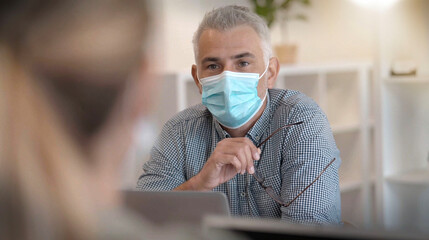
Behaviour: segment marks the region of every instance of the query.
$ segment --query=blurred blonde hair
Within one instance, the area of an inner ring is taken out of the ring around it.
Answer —
[[[22,70],[17,64],[4,58],[9,68],[4,79],[1,79],[0,94],[0,116],[0,174],[1,194],[0,206],[2,214],[2,236],[8,239],[58,239],[88,239],[93,237],[95,227],[94,208],[85,189],[84,175],[85,170],[83,157],[73,141],[68,134],[39,87]]]
[[[59,78],[68,75],[73,86],[81,84],[80,77],[104,81],[104,77],[123,71],[124,75],[139,59],[130,59],[139,55],[133,48],[105,49],[111,46],[136,44],[138,37],[142,37],[146,26],[144,7],[138,0],[118,1],[85,1],[45,1],[40,7],[37,0],[15,13],[23,15],[24,20],[12,22],[17,30],[13,30],[0,43],[0,109],[0,236],[5,239],[92,239],[97,237],[96,216],[96,204],[88,190],[88,167],[91,161],[84,148],[74,133],[79,132],[81,136],[87,137],[94,132],[85,127],[85,120],[76,123],[77,128],[71,128],[70,124],[58,110],[64,108],[68,116],[93,114],[90,109],[83,113],[78,113],[71,107],[53,101],[51,93],[57,94],[61,98],[65,90],[47,85],[57,81],[51,78],[51,69],[56,74],[60,71]],[[118,36],[111,36],[113,40],[125,41],[104,44],[103,39],[93,39],[94,36],[101,38],[105,36],[95,34],[83,39],[89,43],[102,41],[101,48],[94,46],[95,62],[92,54],[86,51],[50,49],[51,45],[43,45],[44,39],[55,39],[55,35],[67,34],[67,27],[80,29],[74,18],[79,20],[79,14],[83,14],[83,21],[93,15],[91,11],[100,9],[108,10],[101,20],[95,19],[95,24],[101,24],[111,18],[134,16],[138,21],[128,21],[112,27],[113,33],[119,30]],[[106,113],[99,113],[98,120],[87,124],[92,128],[98,127],[107,117]],[[63,101],[69,103],[79,99],[75,96]],[[123,90],[120,85],[113,85],[114,90],[119,92]],[[93,99],[84,97],[83,102],[88,105]],[[35,69],[42,75],[32,74],[31,68]],[[104,107],[108,110],[114,102],[113,100]],[[65,27],[57,25],[64,23],[71,23]],[[135,24],[129,28],[123,24]],[[116,80],[126,76],[119,74]],[[34,28],[33,20],[39,23]],[[124,31],[132,35],[128,38]],[[77,10],[71,13],[69,9]],[[122,60],[131,60],[126,63]],[[114,58],[119,55],[119,60]]]

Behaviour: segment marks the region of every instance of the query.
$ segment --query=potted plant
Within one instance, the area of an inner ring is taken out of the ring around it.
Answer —
[[[280,63],[287,64],[296,63],[297,48],[296,44],[291,44],[288,39],[288,32],[287,23],[292,20],[299,20],[306,21],[307,17],[303,13],[292,14],[290,10],[294,4],[300,4],[304,6],[310,6],[310,0],[250,0],[254,8],[254,12],[266,20],[268,27],[272,27],[275,22],[277,22],[280,24],[281,32],[281,44],[275,45],[274,50],[276,54],[279,59]]]

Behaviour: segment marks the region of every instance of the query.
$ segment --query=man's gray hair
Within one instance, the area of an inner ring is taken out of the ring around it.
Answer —
[[[198,42],[203,32],[208,29],[213,29],[221,31],[226,31],[238,26],[245,25],[252,27],[259,36],[261,40],[262,49],[265,63],[268,63],[269,59],[272,55],[272,50],[270,40],[270,33],[267,25],[261,17],[249,10],[249,8],[241,6],[231,5],[218,8],[206,13],[203,19],[193,37],[193,44],[195,60],[197,63],[198,47]]]

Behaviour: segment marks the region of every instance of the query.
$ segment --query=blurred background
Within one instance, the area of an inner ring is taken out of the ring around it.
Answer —
[[[143,164],[147,159],[152,145],[163,125],[173,115],[187,107],[202,102],[190,74],[191,66],[194,62],[192,36],[205,12],[217,7],[229,4],[245,5],[254,10],[269,22],[273,47],[282,64],[277,84],[278,88],[295,89],[303,92],[317,101],[327,114],[343,161],[340,171],[343,220],[363,228],[409,229],[419,231],[429,231],[429,100],[429,0],[297,0],[293,1],[245,0],[153,0],[151,5],[156,31],[160,33],[153,36],[157,44],[153,46],[154,61],[159,61],[159,89],[155,114],[144,120],[136,131],[136,143],[130,151],[123,172],[122,188],[134,188]]]

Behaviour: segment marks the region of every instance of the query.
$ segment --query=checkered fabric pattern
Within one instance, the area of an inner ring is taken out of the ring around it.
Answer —
[[[213,191],[223,192],[227,196],[232,214],[247,217],[255,217],[280,218],[287,221],[308,224],[341,224],[341,207],[338,171],[341,161],[339,154],[327,117],[314,101],[300,92],[289,90],[269,89],[267,106],[262,115],[246,135],[256,146],[274,131],[285,124],[304,121],[302,124],[285,129],[275,135],[261,146],[261,157],[259,161],[255,161],[255,166],[265,178],[264,184],[272,187],[282,198],[284,202],[289,202],[310,183],[314,180],[323,169],[335,156],[336,160],[310,188],[288,207],[281,206],[269,197],[264,190],[250,174],[237,174],[233,179],[216,187]],[[151,158],[143,167],[144,172],[138,181],[137,188],[144,191],[159,191],[172,190],[199,173],[220,140],[231,137],[212,116],[205,106],[199,104],[182,111],[166,123],[159,138],[156,142],[151,152]]]

